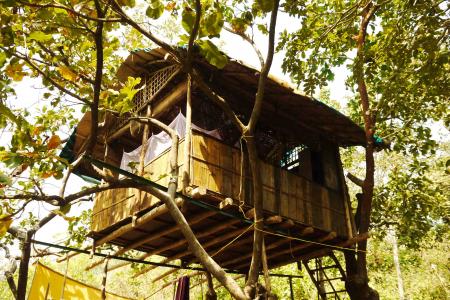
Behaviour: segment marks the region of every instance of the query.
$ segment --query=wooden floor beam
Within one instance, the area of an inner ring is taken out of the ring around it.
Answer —
[[[100,246],[104,244],[133,230],[133,228],[138,227],[144,225],[154,219],[168,212],[168,207],[164,204],[154,208],[148,212],[141,216],[136,219],[134,227],[132,223],[129,223],[115,230],[111,233],[105,236],[94,242],[96,246]],[[175,202],[178,207],[179,207],[183,204],[184,200],[178,197]]]
[[[291,241],[291,240],[286,238],[282,238],[266,246],[266,251],[277,248]],[[252,253],[248,253],[248,254],[241,256],[235,258],[222,264],[222,266],[229,266],[239,262],[246,259],[250,259],[252,257]],[[301,236],[305,236],[310,234],[314,232],[314,229],[311,227],[307,227],[303,229],[299,235]]]
[[[153,234],[145,236],[144,238],[137,240],[117,251],[112,255],[118,256],[130,250],[135,249],[140,246],[144,244],[154,240],[175,232],[179,230],[179,225],[174,225],[169,227],[164,230],[159,230]],[[207,211],[195,216],[188,221],[188,225],[193,225],[217,213],[214,211]],[[89,270],[102,263],[106,259],[101,259],[93,263],[85,268],[85,270]]]
[[[226,233],[219,237],[217,237],[213,239],[202,245],[205,249],[216,244],[232,239],[239,235],[247,230],[247,228],[239,228],[227,233]],[[163,260],[163,263],[168,263],[174,260],[179,259],[183,257],[191,254],[191,250],[187,250],[182,252],[181,252],[174,255]],[[150,266],[139,272],[132,277],[136,277],[141,275],[156,268],[156,266]]]
[[[337,249],[332,247],[349,247],[361,241],[366,240],[369,236],[366,232],[365,234],[361,234],[353,237],[353,238],[330,245],[329,247],[310,252],[302,256],[296,257],[293,258],[285,262],[280,263],[276,265],[272,266],[272,268],[280,267],[280,266],[288,264],[288,263],[297,262],[301,260],[307,260],[324,256],[334,249],[337,250]]]
[[[226,228],[234,225],[241,221],[237,219],[233,219],[226,222],[213,227],[207,230],[201,232],[195,233],[198,239],[211,235],[220,231]],[[188,242],[184,239],[181,240],[156,249],[146,253],[138,257],[139,260],[143,260],[153,255],[157,255],[165,251],[179,247],[187,243]],[[108,272],[130,264],[130,262],[123,262],[118,264],[117,264],[108,269]]]

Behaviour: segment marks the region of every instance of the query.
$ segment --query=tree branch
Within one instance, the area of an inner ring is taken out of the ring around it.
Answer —
[[[187,54],[186,59],[184,63],[185,67],[189,70],[191,68],[193,55],[193,45],[198,34],[201,16],[202,9],[200,0],[195,0],[196,9],[196,14],[194,26],[192,31],[189,37]]]
[[[252,175],[253,187],[253,195],[255,214],[255,219],[254,238],[252,259],[246,284],[247,294],[253,295],[257,283],[262,261],[262,248],[264,233],[262,232],[263,226],[263,202],[261,189],[262,181],[257,150],[255,141],[254,132],[257,123],[261,112],[264,95],[266,80],[271,67],[274,53],[274,48],[275,32],[279,0],[275,0],[273,9],[271,15],[269,30],[268,53],[258,81],[258,87],[252,112],[248,124],[245,128],[243,133],[243,137],[246,141]]]
[[[54,3],[42,4],[33,3],[22,1],[17,1],[21,4],[25,6],[33,7],[38,8],[56,8],[65,10],[79,17],[83,18],[87,20],[99,22],[120,22],[122,18],[103,18],[105,17],[98,18],[92,17],[88,15],[82,14],[81,12],[77,11],[74,9],[64,5],[60,4],[52,4]]]
[[[250,44],[254,50],[260,62],[260,67],[263,68],[264,64],[264,58],[261,52],[252,38],[251,38],[246,34],[243,32],[238,32],[234,30],[231,28],[224,26],[224,29],[229,32],[235,34],[239,36]]]
[[[86,99],[81,97],[75,93],[67,89],[58,83],[32,62],[32,60],[28,57],[24,55],[22,55],[16,52],[13,52],[2,46],[0,46],[0,50],[1,49],[9,54],[26,62],[29,66],[35,70],[40,74],[54,86],[61,91],[74,98],[77,99],[86,104],[90,104],[90,101]]]
[[[103,22],[97,22],[96,31],[95,29],[94,38],[96,50],[96,70],[93,88],[94,95],[93,96],[93,100],[90,106],[91,110],[91,122],[89,139],[86,146],[86,153],[90,155],[95,146],[97,140],[98,124],[98,117],[99,119],[98,110],[103,74],[103,66],[104,62],[103,51]],[[101,7],[99,0],[94,0],[95,5],[97,14],[100,18],[104,18],[104,12]]]
[[[347,172],[346,177],[355,184],[359,186],[359,187],[363,187],[363,182],[365,181],[361,179],[349,172]]]
[[[152,33],[146,30],[128,16],[122,9],[118,3],[114,0],[104,0],[112,9],[114,11],[121,17],[122,21],[128,24],[134,28],[139,32],[156,44],[171,54],[177,59],[181,61],[180,55],[173,47],[154,36]]]

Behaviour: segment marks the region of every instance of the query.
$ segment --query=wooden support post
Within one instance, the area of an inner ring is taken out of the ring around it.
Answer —
[[[143,238],[133,242],[125,247],[117,251],[112,255],[118,256],[128,251],[136,248],[144,244],[179,230],[179,225],[175,225],[169,227],[164,230],[151,234],[147,235]],[[193,225],[217,213],[213,211],[207,211],[194,217],[188,221],[188,225]],[[93,263],[84,269],[89,270],[96,266],[100,264],[104,259],[100,259],[99,261]]]
[[[149,123],[145,123],[142,138],[142,143],[139,161],[138,174],[139,176],[143,177],[144,175],[145,161],[145,157],[148,147],[148,141],[149,137],[150,127]],[[144,192],[137,189],[135,193],[137,196],[137,206],[135,210],[135,213],[139,212],[142,208],[143,204]],[[149,103],[147,107],[146,115],[145,115],[147,118],[151,116],[151,107]]]
[[[290,296],[291,300],[294,300],[294,295],[293,286],[292,277],[289,277],[290,294]]]
[[[106,300],[106,292],[107,274],[109,258],[106,258],[104,265],[103,272],[102,282],[101,289],[101,298],[102,300]]]
[[[185,130],[184,153],[184,165],[182,177],[182,191],[184,192],[186,188],[190,185],[191,175],[191,155],[192,147],[191,149],[192,137],[192,105],[191,84],[192,84],[190,75],[188,74],[187,86],[186,109],[186,126]]]
[[[206,300],[217,300],[217,295],[215,291],[213,283],[213,279],[210,273],[209,272],[205,272],[206,279],[208,288],[208,290],[206,293]]]
[[[92,242],[91,251],[90,249],[90,254],[89,258],[92,259],[93,259],[93,257],[95,252],[96,244],[94,239]]]

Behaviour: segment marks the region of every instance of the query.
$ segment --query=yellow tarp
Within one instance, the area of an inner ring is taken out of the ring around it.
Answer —
[[[30,300],[58,300],[62,299],[67,300],[101,300],[101,290],[97,288],[84,284],[76,280],[66,277],[65,284],[64,283],[64,275],[45,266],[38,262],[36,268],[30,291],[28,298]],[[106,295],[106,300],[131,300],[131,299],[112,294],[107,292]],[[64,286],[64,294],[63,291],[63,284]]]

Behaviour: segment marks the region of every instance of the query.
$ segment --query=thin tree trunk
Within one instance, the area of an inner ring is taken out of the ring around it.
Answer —
[[[20,261],[18,278],[17,291],[17,300],[26,300],[26,290],[28,279],[28,275],[29,263],[31,251],[31,238],[32,234],[28,232],[25,237],[21,243],[21,257]]]
[[[392,237],[393,255],[393,259],[396,270],[399,296],[399,300],[403,300],[405,299],[404,294],[404,289],[402,277],[401,273],[401,269],[399,260],[398,247],[397,239],[395,231],[392,231]]]
[[[253,249],[252,259],[247,280],[246,285],[255,289],[256,285],[261,268],[262,251],[263,233],[263,215],[262,182],[261,173],[259,167],[260,167],[254,137],[245,137],[251,170],[253,183],[252,197],[255,214]],[[253,292],[249,290],[250,297],[254,297]]]
[[[357,39],[357,58],[354,70],[354,74],[357,83],[360,100],[361,112],[363,116],[366,141],[365,157],[366,163],[366,170],[362,188],[363,194],[360,209],[359,224],[357,224],[360,234],[368,232],[369,228],[373,195],[375,163],[374,158],[374,143],[373,138],[375,122],[373,115],[370,109],[370,102],[366,84],[364,70],[365,52],[364,50],[368,25],[379,6],[375,5],[370,1],[363,10],[359,33]],[[378,293],[369,286],[368,281],[366,252],[367,248],[367,240],[358,243],[358,250],[357,254],[345,252],[347,274],[346,287],[349,294],[352,300],[361,299],[379,299]]]

